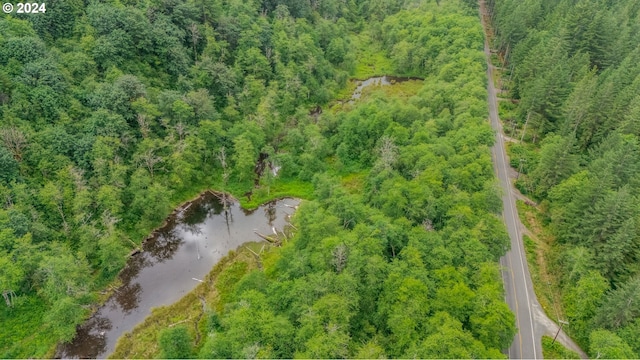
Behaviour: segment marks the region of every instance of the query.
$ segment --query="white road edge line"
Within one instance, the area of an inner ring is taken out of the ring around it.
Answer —
[[[514,217],[518,215],[514,211],[511,190],[511,183],[509,179],[506,164],[506,156],[504,150],[504,142],[502,138],[502,128],[498,121],[497,128],[501,135],[500,140],[500,150],[503,161],[503,168],[507,183],[506,184],[509,190],[507,194],[510,209],[512,216],[512,221],[516,235],[516,241],[518,245],[518,251],[524,280],[525,292],[527,299],[527,310],[529,314],[534,357],[537,360],[535,336],[533,325],[533,320],[531,308],[531,303],[528,290],[526,274],[522,257],[521,242],[523,241],[520,236],[518,227]],[[495,103],[495,94],[494,92],[492,101]]]

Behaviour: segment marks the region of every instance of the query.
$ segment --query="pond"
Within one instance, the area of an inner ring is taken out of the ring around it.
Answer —
[[[150,238],[143,243],[143,251],[130,257],[120,276],[122,284],[99,310],[86,322],[78,327],[76,336],[71,343],[59,345],[56,356],[63,358],[104,358],[114,351],[116,343],[120,336],[131,330],[151,313],[151,308],[174,303],[196,287],[221,258],[245,243],[262,240],[255,232],[271,235],[276,231],[281,231],[288,222],[290,216],[300,201],[296,199],[283,199],[266,204],[253,211],[245,211],[235,202],[230,204],[226,213],[218,195],[208,192],[197,199],[182,206],[171,215],[164,226],[154,232]]]

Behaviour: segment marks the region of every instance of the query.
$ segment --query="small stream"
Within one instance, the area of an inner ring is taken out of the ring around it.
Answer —
[[[271,235],[275,229],[282,230],[300,201],[296,199],[283,199],[266,204],[253,211],[245,211],[236,203],[232,203],[225,214],[222,203],[214,194],[206,193],[197,199],[184,205],[171,215],[163,227],[155,231],[143,245],[143,251],[131,257],[120,275],[122,285],[88,321],[78,327],[76,336],[71,343],[60,345],[55,357],[66,358],[104,358],[114,351],[117,340],[126,332],[130,331],[151,313],[151,308],[174,303],[196,287],[221,258],[245,243],[262,240],[253,231]]]

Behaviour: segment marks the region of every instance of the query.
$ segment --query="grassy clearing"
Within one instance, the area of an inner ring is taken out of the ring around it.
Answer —
[[[335,99],[340,100],[349,100],[357,86],[355,80],[364,80],[372,77],[393,74],[398,75],[393,68],[391,60],[386,55],[379,45],[371,40],[369,33],[365,32],[351,37],[352,44],[357,48],[356,53],[356,60],[355,69],[352,75],[352,80],[347,82],[346,86],[340,90],[335,95]]]
[[[43,358],[52,358],[54,354],[52,350],[55,350],[56,342],[46,330],[46,326],[43,322],[43,317],[48,307],[41,298],[34,296],[22,296],[17,299],[14,308],[5,307],[3,303],[0,307],[0,330],[0,358],[28,358],[32,357]]]
[[[353,93],[356,89],[358,84],[354,81],[351,80],[347,82],[346,86],[339,91],[335,96],[336,99],[339,100],[345,101],[350,99]]]
[[[258,189],[254,189],[250,200],[242,194],[236,193],[233,194],[239,201],[242,207],[249,210],[254,209],[267,202],[286,197],[294,197],[309,200],[314,198],[314,189],[311,183],[295,179],[293,180],[278,180],[269,188],[263,186]]]
[[[543,336],[542,340],[543,356],[546,359],[580,359],[580,356],[576,353],[566,348],[557,341],[552,344],[553,340],[550,336]]]
[[[357,61],[353,77],[356,79],[366,79],[373,76],[377,76],[391,74],[395,73],[390,59],[385,54],[378,43],[371,40],[370,33],[366,31],[352,37],[352,42],[357,46],[356,57]]]
[[[257,253],[266,245],[262,243],[249,243],[235,251],[231,252],[221,260],[205,278],[201,284],[177,302],[168,306],[152,309],[152,314],[130,332],[125,334],[119,339],[115,351],[109,358],[154,358],[159,356],[159,350],[157,337],[161,330],[179,325],[183,325],[187,327],[197,349],[204,341],[206,335],[206,328],[207,314],[213,309],[220,311],[224,298],[228,296],[237,280],[246,273],[258,267],[258,263],[255,256],[249,249]]]
[[[420,80],[410,80],[389,85],[379,86],[370,86],[363,89],[361,98],[353,104],[337,102],[332,105],[328,110],[334,114],[354,109],[358,104],[372,98],[380,97],[381,98],[396,98],[405,101],[414,96],[415,96],[424,85],[424,81]],[[351,94],[355,88],[355,84],[350,91],[346,98],[350,98]],[[354,84],[352,81],[350,84]]]
[[[549,234],[548,230],[543,227],[539,210],[531,206],[527,205],[522,201],[518,201],[517,206],[519,217],[528,230],[528,234],[523,236],[523,240],[534,288],[539,301],[545,312],[550,319],[565,318],[563,307],[560,301],[561,295],[556,275],[558,272],[553,269],[549,257],[552,252],[554,238]]]
[[[396,98],[402,100],[407,100],[418,93],[418,92],[423,86],[423,80],[410,80],[390,85],[392,86],[384,86],[370,87],[363,89],[363,98],[370,97],[380,96],[384,98]]]
[[[364,188],[365,182],[369,172],[367,171],[362,171],[357,173],[353,173],[342,177],[341,180],[341,184],[348,192],[352,194],[356,194],[361,193],[363,188]]]

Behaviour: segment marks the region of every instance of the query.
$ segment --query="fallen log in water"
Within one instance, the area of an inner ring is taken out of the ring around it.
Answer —
[[[270,242],[271,243],[276,244],[280,244],[280,240],[276,238],[262,234],[257,231],[254,230],[254,233],[263,239]]]

